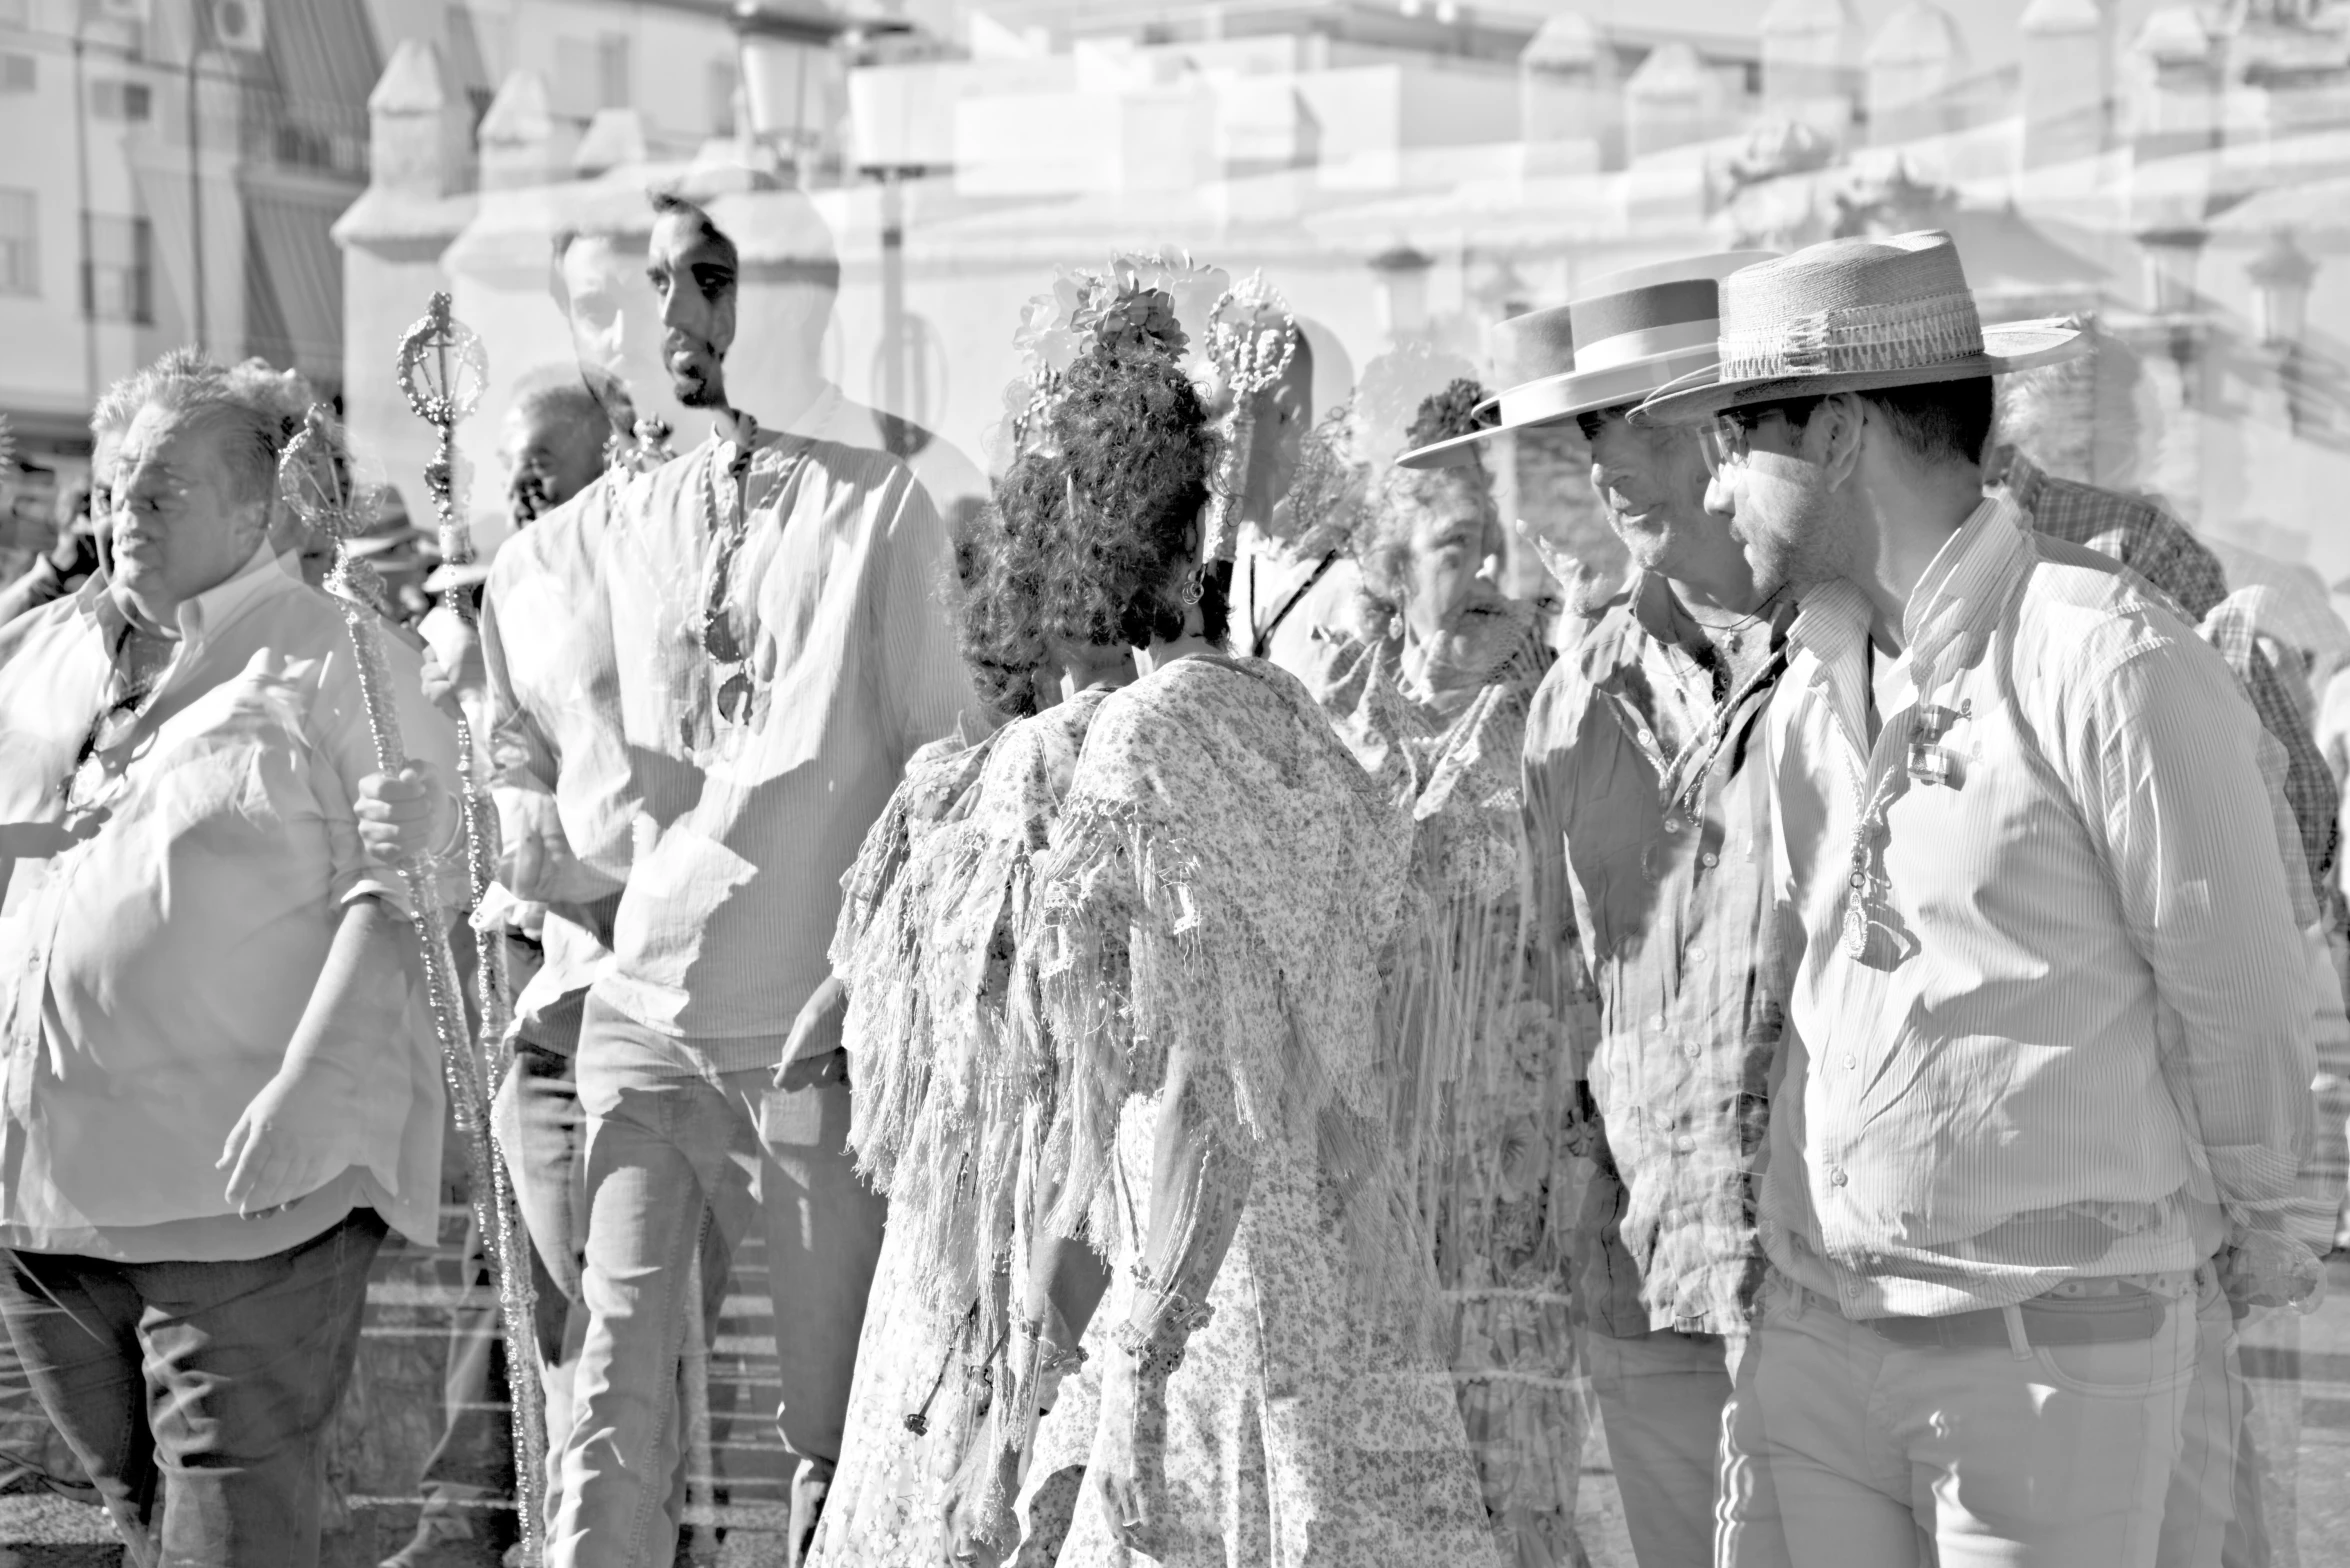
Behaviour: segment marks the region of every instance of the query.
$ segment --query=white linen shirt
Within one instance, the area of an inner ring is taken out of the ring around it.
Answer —
[[[717,527],[731,509],[714,482],[736,456],[733,440],[712,439],[649,474],[612,477],[567,505],[582,509],[578,531],[547,536],[540,556],[572,597],[570,671],[559,688],[539,677],[523,708],[564,715],[562,727],[500,724],[498,752],[504,807],[552,777],[559,828],[584,867],[623,887],[595,994],[650,1029],[690,1044],[695,1069],[726,1072],[771,1064],[801,1005],[825,977],[844,875],[915,749],[968,719],[972,734],[988,727],[955,643],[951,554],[940,518],[908,468],[885,453],[760,430],[747,474],[744,542],[723,577],[726,607],[756,674],[757,705],[747,725],[732,730],[715,716],[722,675],[700,629],[714,581]],[[521,630],[507,617],[497,627],[509,668]],[[565,524],[560,510],[531,531]]]
[[[1808,594],[1791,635],[1799,650],[1775,699],[1767,734],[1780,895],[1797,959],[1784,1078],[1775,1095],[1761,1229],[1772,1262],[1855,1317],[1944,1314],[2021,1302],[2068,1278],[2188,1269],[2210,1252],[2222,1226],[2281,1226],[2312,1131],[2310,978],[2260,763],[2262,731],[2223,662],[2144,584],[2100,555],[2026,533],[2011,502],[1987,499],[1937,556],[1910,598],[1880,733],[1870,742],[1870,605],[1841,581]],[[1866,920],[1865,948],[1852,951],[1855,905]]]
[[[180,649],[135,726],[110,750],[112,781],[75,797],[108,813],[93,831],[69,832],[64,785],[107,697],[120,618],[101,580],[0,630],[0,873],[8,882],[0,926],[0,1030],[7,1052],[0,1126],[0,1245],[139,1260],[253,1258],[296,1244],[357,1203],[423,1243],[436,1240],[443,1089],[427,1013],[408,977],[387,963],[358,1051],[363,1114],[338,1130],[348,1171],[314,1199],[256,1222],[235,1217],[217,1161],[232,1125],[278,1069],[315,988],[345,907],[370,895],[405,914],[402,882],[364,856],[352,804],[358,782],[378,765],[340,610],[264,549],[236,576],[179,607]],[[409,753],[454,776],[454,728],[419,698],[417,653],[388,634],[383,647]]]

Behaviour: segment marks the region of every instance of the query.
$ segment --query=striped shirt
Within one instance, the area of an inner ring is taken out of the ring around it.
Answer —
[[[555,778],[560,829],[584,864],[625,884],[613,922],[611,955],[596,994],[646,1026],[687,1042],[695,1065],[723,1073],[767,1064],[806,997],[825,978],[842,877],[914,749],[969,716],[973,733],[985,727],[952,631],[950,552],[937,512],[905,466],[884,453],[759,431],[739,482],[744,523],[734,549],[736,444],[715,437],[648,475],[614,476],[570,504],[603,511],[600,541],[563,552],[578,583],[574,686],[552,700],[571,715]],[[506,767],[502,782],[518,791],[535,787],[527,767]],[[590,764],[574,788],[574,758]]]
[[[1850,583],[1831,583],[1809,595],[1790,635],[1799,649],[1775,699],[1767,728],[1779,886],[1801,948],[1792,981],[1785,1074],[1773,1111],[1761,1230],[1772,1262],[1855,1317],[1944,1314],[2022,1301],[2069,1277],[2187,1269],[2209,1253],[2222,1228],[2282,1225],[2312,1130],[2311,979],[2274,820],[2244,803],[2267,796],[2261,729],[2225,666],[2154,592],[2098,555],[2030,535],[2010,498],[1982,504],[1921,578],[1904,616],[1904,655],[1883,673],[1882,731],[1873,722],[1869,604]]]

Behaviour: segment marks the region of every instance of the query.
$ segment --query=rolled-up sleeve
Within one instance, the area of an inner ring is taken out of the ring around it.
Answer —
[[[405,916],[410,910],[403,876],[369,857],[359,839],[354,805],[361,780],[381,770],[371,721],[352,649],[346,643],[324,658],[306,724],[307,737],[318,763],[311,786],[328,835],[332,900],[338,908],[364,896],[380,897]],[[430,764],[453,789],[459,781],[456,729],[448,717],[422,697],[419,654],[396,636],[378,635],[386,679],[382,696],[389,700],[405,758]],[[462,903],[467,895],[461,870],[439,887],[444,907]]]
[[[2102,843],[2132,937],[2182,1030],[2167,1075],[2231,1222],[2246,1228],[2277,1228],[2284,1223],[2314,1128],[2314,1057],[2307,960],[2276,827],[2275,784],[2259,764],[2263,736],[2254,714],[2222,660],[2199,642],[2164,640],[2141,646],[2084,687],[2088,713],[2074,753],[2085,817]]]

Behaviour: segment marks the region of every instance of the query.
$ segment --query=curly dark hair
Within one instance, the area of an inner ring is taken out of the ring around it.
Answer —
[[[1207,411],[1179,364],[1161,349],[1099,343],[1068,370],[1035,442],[995,484],[993,504],[975,526],[966,552],[961,649],[983,697],[1001,717],[1022,716],[1037,711],[1036,677],[1051,660],[1055,645],[1146,645],[1180,635],[1186,611],[1179,594],[1205,502],[1213,446]],[[1225,634],[1224,576],[1211,572],[1200,603],[1211,641]]]

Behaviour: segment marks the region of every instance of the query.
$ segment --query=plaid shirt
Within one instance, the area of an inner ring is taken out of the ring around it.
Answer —
[[[1986,466],[1986,488],[2003,487],[2037,532],[2087,547],[2122,563],[2175,602],[2193,622],[2204,624],[2229,591],[2220,562],[2187,528],[2151,501],[2048,475],[2011,447],[1995,449]],[[2338,897],[2331,892],[2337,848],[2339,793],[2307,720],[2294,705],[2273,668],[2240,621],[2224,617],[2203,626],[2204,634],[2238,677],[2263,727],[2286,752],[2285,802],[2292,812],[2314,892],[2322,908],[2338,912]],[[2339,924],[2339,913],[2329,914],[2329,924]]]
[[[1575,1313],[1593,1331],[1624,1338],[1659,1329],[1714,1333],[1742,1332],[1764,1268],[1757,1226],[1758,1165],[1765,1146],[1766,1081],[1783,1026],[1777,965],[1767,952],[1775,927],[1768,792],[1760,755],[1760,723],[1785,662],[1784,615],[1748,628],[1744,679],[1735,691],[1713,648],[1676,639],[1667,585],[1645,576],[1597,615],[1577,648],[1552,668],[1530,710],[1525,743],[1526,836],[1534,861],[1532,917],[1540,940],[1579,946],[1598,1001],[1599,1039],[1582,1071],[1593,1113],[1585,1150],[1596,1166],[1572,1240]]]

